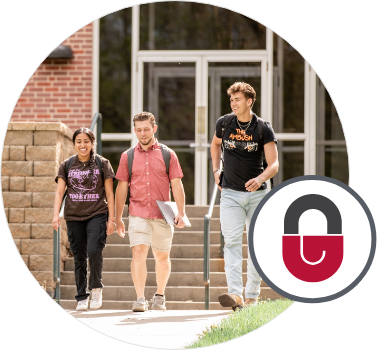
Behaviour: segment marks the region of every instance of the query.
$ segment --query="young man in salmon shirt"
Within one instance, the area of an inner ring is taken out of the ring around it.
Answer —
[[[170,201],[170,185],[178,210],[178,214],[175,218],[177,228],[184,228],[183,218],[185,214],[185,196],[181,179],[183,175],[178,159],[174,151],[168,149],[170,153],[170,165],[168,174],[160,146],[154,135],[157,130],[153,113],[143,112],[134,116],[133,121],[135,133],[139,141],[134,149],[131,182],[129,177],[127,151],[122,154],[116,177],[118,181],[116,192],[116,219],[117,231],[120,236],[124,237],[125,229],[122,219],[123,210],[128,193],[130,181],[129,227],[128,231],[132,252],[131,273],[137,296],[137,300],[133,304],[132,311],[137,312],[147,311],[149,306],[144,294],[147,275],[147,267],[146,262],[150,245],[156,262],[155,268],[156,274],[157,290],[152,299],[152,310],[166,310],[164,292],[171,270],[170,253],[174,227],[166,224],[156,202],[157,200],[164,201]]]

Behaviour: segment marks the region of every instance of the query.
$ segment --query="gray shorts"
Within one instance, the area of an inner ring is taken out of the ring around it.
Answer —
[[[129,215],[129,225],[128,232],[130,243],[130,247],[142,244],[149,246],[154,250],[162,252],[166,252],[170,251],[171,247],[174,230],[174,227],[170,225],[167,225],[164,219],[148,219]]]

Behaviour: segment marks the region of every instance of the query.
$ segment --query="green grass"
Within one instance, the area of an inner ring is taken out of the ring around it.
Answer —
[[[187,348],[194,348],[213,345],[227,341],[243,335],[252,331],[265,324],[273,319],[289,307],[294,302],[287,299],[279,299],[281,300],[267,301],[260,301],[257,306],[253,307],[251,306],[235,312],[232,312],[218,324],[206,329],[199,337],[199,339],[193,343],[187,346]]]

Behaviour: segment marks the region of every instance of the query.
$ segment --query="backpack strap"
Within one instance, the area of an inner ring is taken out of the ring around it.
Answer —
[[[67,178],[68,180],[68,174],[71,167],[73,163],[76,156],[77,155],[74,155],[70,157],[67,161],[65,165],[65,169]]]
[[[227,114],[223,116],[222,128],[221,135],[222,140],[221,145],[221,150],[223,154],[224,152],[223,138],[225,134],[225,133],[228,128],[230,124],[233,120],[235,116],[235,115],[231,113],[232,114]],[[221,158],[221,159],[223,163],[223,158]]]
[[[60,208],[59,213],[62,213],[62,209],[63,209],[65,205],[65,201],[67,196],[68,187],[67,182],[68,184],[68,174],[71,167],[73,163],[76,156],[77,155],[73,155],[66,161],[65,168],[67,180],[66,185],[67,185]]]
[[[260,146],[263,146],[262,142],[263,138],[263,131],[264,123],[265,121],[261,118],[257,116],[256,116],[258,121],[258,125],[259,139]],[[263,153],[263,149],[262,147],[262,151]]]
[[[259,144],[262,150],[263,160],[263,169],[266,169],[268,165],[265,156],[263,146],[262,139],[263,141],[263,129],[265,121],[257,116],[258,120],[259,141]],[[274,187],[273,182],[273,176],[270,180],[271,189]]]
[[[129,183],[131,182],[132,172],[132,168],[134,156],[135,147],[132,147],[127,150],[127,159],[128,167],[129,179]]]
[[[267,166],[267,163],[265,157],[263,143],[263,131],[264,123],[265,121],[261,118],[257,116],[256,115],[258,123],[257,124],[259,136],[259,145],[258,145],[261,150],[263,159],[263,166],[264,170]]]
[[[130,195],[130,185],[132,174],[132,169],[133,161],[134,157],[135,147],[132,147],[127,150],[127,163],[129,176],[128,187],[128,194],[126,200],[125,205],[127,205],[127,216],[129,216]]]
[[[233,114],[227,114],[223,116],[224,118],[222,124],[222,132],[221,137],[223,138],[226,131],[233,119],[234,119],[235,115]]]
[[[171,156],[169,148],[165,145],[160,143],[159,144],[162,154],[165,164],[166,170],[166,174],[169,175],[170,161]]]
[[[102,181],[104,186],[104,176],[103,167],[103,163],[99,155],[97,154],[95,154],[95,161],[98,168],[100,169]]]

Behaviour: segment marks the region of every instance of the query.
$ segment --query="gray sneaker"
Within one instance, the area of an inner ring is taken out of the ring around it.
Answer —
[[[133,304],[132,311],[135,312],[141,312],[148,311],[148,301],[146,301],[144,297],[139,297]]]
[[[152,310],[155,310],[166,311],[165,300],[165,296],[160,296],[154,295],[152,298]]]

